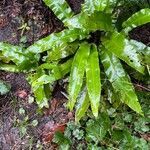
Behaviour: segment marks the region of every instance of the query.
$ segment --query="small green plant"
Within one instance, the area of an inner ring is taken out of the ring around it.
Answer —
[[[18,127],[20,131],[20,136],[21,138],[25,136],[27,133],[28,128],[31,127],[36,127],[38,125],[38,121],[36,120],[32,120],[32,123],[30,120],[28,115],[26,115],[26,113],[25,109],[21,108],[20,108],[18,112],[19,112],[19,114],[22,118],[23,119],[16,118],[15,123],[14,121],[14,125]]]
[[[70,146],[71,143],[69,139],[62,134],[61,132],[56,132],[53,139],[53,142],[58,144],[59,145],[59,149],[62,150],[69,150]]]
[[[150,145],[149,141],[149,137],[148,137],[150,129],[147,125],[150,123],[149,116],[150,111],[149,106],[147,108],[147,105],[149,101],[149,97],[150,95],[142,92],[138,92],[138,96],[140,97],[141,106],[142,106],[145,117],[139,115],[128,109],[128,107],[124,107],[123,110],[121,107],[117,109],[111,104],[106,105],[107,102],[104,99],[101,111],[101,113],[96,120],[93,116],[91,118],[90,116],[90,112],[88,112],[88,117],[86,116],[77,124],[74,123],[76,122],[71,122],[67,123],[67,126],[63,136],[65,137],[60,139],[58,135],[57,137],[57,141],[59,140],[59,144],[58,142],[56,143],[60,145],[58,146],[62,146],[62,142],[64,145],[68,145],[69,149],[73,149],[74,147],[78,150],[86,149],[93,150],[91,149],[98,150],[113,150],[117,149],[122,150],[129,150],[127,149],[136,150],[136,149],[143,150],[148,150]],[[66,138],[71,140],[71,142],[67,143],[64,142]],[[78,146],[75,144],[78,143]],[[80,137],[79,139],[76,137]]]
[[[45,4],[50,7],[59,19],[64,23],[65,29],[58,33],[53,33],[45,38],[38,41],[26,49],[22,47],[14,46],[4,43],[0,43],[0,47],[1,55],[11,64],[0,64],[0,70],[19,71],[23,71],[28,72],[28,80],[32,87],[32,90],[36,98],[37,103],[40,108],[48,105],[48,99],[50,98],[54,83],[58,80],[64,78],[69,73],[68,97],[69,101],[67,106],[71,111],[76,105],[76,111],[75,118],[77,122],[83,117],[90,106],[94,116],[98,117],[99,108],[101,108],[101,101],[102,97],[101,92],[104,88],[105,81],[107,84],[107,89],[111,95],[117,95],[117,101],[127,104],[133,110],[142,115],[143,113],[130,78],[123,66],[121,61],[125,62],[126,64],[142,74],[147,73],[145,68],[149,68],[150,62],[149,63],[150,47],[134,40],[129,39],[128,32],[139,26],[150,22],[150,9],[148,8],[142,9],[131,16],[121,24],[121,30],[118,30],[117,26],[115,25],[118,20],[118,12],[116,8],[121,5],[117,1],[107,0],[87,0],[82,4],[82,8],[80,14],[74,14],[68,4],[65,0],[59,0],[55,1],[51,0],[44,0]],[[92,39],[91,34],[97,31],[101,33],[96,43],[88,42]]]
[[[21,26],[21,27],[18,28],[18,30],[21,30],[21,38],[26,30],[28,30],[26,31],[30,30],[30,28],[27,23],[24,23],[24,20]]]
[[[0,95],[4,95],[7,94],[10,90],[11,86],[7,83],[1,80],[0,81]]]

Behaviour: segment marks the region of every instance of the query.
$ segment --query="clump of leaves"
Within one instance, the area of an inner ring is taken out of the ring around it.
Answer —
[[[30,73],[28,79],[31,85],[36,98],[36,100],[40,108],[48,105],[47,101],[51,95],[50,93],[53,89],[54,82],[65,77],[69,73],[68,97],[69,101],[67,106],[72,111],[76,104],[76,118],[77,123],[82,118],[90,105],[94,117],[98,117],[99,108],[101,108],[100,104],[101,98],[101,92],[103,89],[101,74],[105,73],[104,80],[107,80],[109,84],[107,87],[113,94],[117,94],[120,102],[127,104],[133,110],[142,115],[143,113],[129,76],[124,69],[121,60],[140,73],[144,75],[146,66],[149,68],[149,64],[150,48],[139,42],[129,39],[128,34],[129,31],[136,27],[150,22],[150,10],[148,7],[137,12],[120,25],[122,26],[120,33],[115,25],[115,24],[119,19],[114,12],[117,4],[116,1],[106,0],[87,0],[82,4],[82,8],[80,14],[74,14],[68,4],[65,0],[59,0],[55,1],[49,0],[44,0],[45,4],[50,7],[59,19],[64,23],[65,29],[58,33],[53,33],[45,38],[38,41],[26,49],[19,47],[3,43],[0,44],[1,55],[9,62],[13,62],[13,66],[10,66],[12,71],[29,71]],[[97,31],[101,31],[101,35],[96,44],[87,42],[91,39],[91,34],[89,34]],[[8,70],[6,64],[1,64],[0,69]]]
[[[28,115],[26,115],[26,112],[24,108],[19,108],[19,111],[18,109],[20,119],[16,117],[14,121],[14,126],[19,128],[20,134],[21,139],[23,137],[27,134],[27,131],[29,127],[36,127],[38,125],[38,121],[36,120],[32,120],[32,121],[31,123],[30,119]]]
[[[62,150],[69,150],[71,142],[70,141],[67,137],[63,136],[65,135],[60,132],[56,132],[54,138],[53,137],[53,142],[58,143],[56,144],[60,145],[59,149]]]

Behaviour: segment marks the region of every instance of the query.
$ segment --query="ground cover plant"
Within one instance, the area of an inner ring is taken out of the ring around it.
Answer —
[[[125,3],[128,1],[96,0],[86,0],[82,5],[81,12],[77,14],[73,12],[68,4],[65,0],[59,0],[55,1],[49,0],[44,0],[44,2],[64,24],[64,30],[58,33],[53,33],[46,37],[36,42],[27,48],[23,46],[16,46],[6,43],[0,42],[0,58],[1,62],[0,67],[1,70],[16,72],[25,72],[28,76],[28,80],[31,86],[39,108],[48,107],[48,101],[55,86],[56,81],[61,80],[60,83],[68,83],[65,94],[63,93],[68,99],[67,108],[72,111],[75,106],[75,121],[79,122],[82,117],[91,110],[90,118],[93,118],[93,114],[98,119],[89,121],[90,122],[87,126],[87,132],[89,132],[94,123],[99,126],[99,122],[103,122],[100,117],[104,115],[104,125],[100,125],[100,126],[104,126],[103,133],[96,140],[100,141],[106,136],[107,132],[110,128],[109,122],[108,111],[107,107],[109,107],[108,103],[112,104],[115,108],[124,107],[122,103],[127,105],[142,116],[144,115],[141,107],[131,79],[130,73],[135,71],[138,78],[143,76],[147,78],[150,74],[149,62],[150,48],[149,46],[135,40],[130,39],[129,33],[132,29],[150,22],[150,11],[148,2],[143,1],[143,5],[138,5],[135,10],[124,17],[120,10],[127,5],[127,9],[132,3]],[[77,136],[75,132],[74,134],[78,140],[84,134],[81,130],[81,135]],[[94,141],[95,137],[87,137],[87,140]],[[55,142],[60,143],[56,136]],[[126,136],[130,138],[124,130]],[[95,128],[99,131],[99,127]],[[98,142],[94,144],[97,146]]]
[[[64,133],[64,136],[62,133],[58,132],[56,133],[53,141],[59,144],[60,145],[60,149],[78,149],[76,150],[86,149],[93,150],[91,149],[98,150],[116,150],[114,149],[122,150],[126,150],[130,149],[134,150],[138,149],[140,150],[145,149],[143,150],[148,150],[150,145],[147,141],[149,141],[149,126],[148,128],[149,120],[149,108],[147,106],[149,103],[149,98],[148,94],[140,92],[139,93],[140,103],[141,103],[143,111],[145,115],[145,117],[140,116],[135,114],[133,111],[129,111],[127,107],[122,108],[120,109],[116,109],[111,105],[107,104],[107,106],[103,105],[103,109],[107,110],[106,112],[102,111],[98,118],[99,119],[94,119],[88,111],[88,113],[89,119],[88,117],[84,117],[80,123],[81,124],[76,124],[73,122],[69,122],[66,129]]]

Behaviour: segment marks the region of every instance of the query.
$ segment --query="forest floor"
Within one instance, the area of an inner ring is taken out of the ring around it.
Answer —
[[[60,86],[58,82],[54,91],[52,100],[50,102],[50,108],[39,111],[37,105],[32,101],[34,98],[32,92],[29,85],[26,80],[26,76],[22,73],[18,74],[0,71],[0,79],[5,81],[11,85],[11,89],[9,93],[4,96],[0,96],[0,150],[9,150],[32,149],[40,149],[41,145],[45,149],[50,149],[52,150],[57,149],[57,145],[51,143],[51,141],[55,131],[64,131],[66,126],[67,122],[74,120],[74,113],[67,110],[65,106],[66,99],[61,93],[65,90]],[[21,44],[25,44],[25,46],[29,46],[37,40],[46,36],[53,32],[59,32],[64,28],[62,23],[56,18],[52,11],[45,6],[41,0],[0,0],[0,41],[4,41],[13,44],[17,45]],[[146,44],[150,46],[150,24],[137,28],[130,33],[130,37]],[[72,9],[77,13],[79,12],[82,1],[78,0],[75,2],[72,0],[68,0],[69,3]]]

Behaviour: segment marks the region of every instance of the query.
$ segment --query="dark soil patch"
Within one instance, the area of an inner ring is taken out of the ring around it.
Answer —
[[[149,46],[150,46],[150,23],[146,23],[148,24],[143,25],[132,30],[129,34],[130,38],[136,40],[145,44]]]
[[[0,41],[3,41],[8,42],[14,44],[18,44],[20,43],[20,39],[22,35],[26,36],[27,40],[27,43],[31,44],[32,43],[40,38],[41,38],[53,32],[57,31],[62,30],[63,26],[63,25],[55,16],[52,11],[51,11],[46,7],[42,1],[43,0],[2,0],[0,3]],[[29,28],[27,28],[21,29],[19,28],[26,24]]]
[[[0,150],[8,150],[13,149],[17,150],[24,149],[29,149],[30,146],[34,149],[36,150],[37,142],[40,142],[40,145],[43,145],[44,149],[51,149],[53,150],[56,145],[53,145],[51,142],[55,130],[62,130],[62,133],[65,128],[68,121],[74,119],[73,114],[74,113],[68,112],[68,111],[65,106],[66,100],[64,96],[60,93],[63,91],[63,88],[57,84],[53,94],[53,98],[51,100],[49,106],[51,107],[47,109],[43,109],[40,113],[37,106],[35,103],[31,103],[31,105],[28,101],[29,98],[32,94],[30,88],[30,87],[25,79],[25,75],[23,74],[16,74],[12,73],[0,72],[0,79],[4,80],[11,85],[11,90],[9,94],[0,97],[1,106],[0,107]],[[28,94],[24,98],[21,97],[21,99],[18,91],[23,91]],[[32,124],[31,126],[33,120],[38,120],[38,124],[35,128]],[[20,115],[19,110],[23,108],[25,112],[26,113]],[[27,130],[24,136],[23,134],[22,136],[21,132],[24,128]],[[27,117],[29,118],[25,121],[26,116]]]
[[[85,1],[83,0],[67,0],[68,3],[72,9],[76,14],[80,12],[81,8],[81,4]]]
[[[0,97],[0,106],[4,105],[11,101],[11,100],[13,96],[17,96],[19,92],[24,90],[24,92],[27,92],[25,93],[30,94],[31,90],[29,85],[25,79],[25,75],[21,73],[20,74],[8,73],[1,71],[0,72],[0,79],[6,82],[11,85],[11,89],[9,93],[7,95],[1,96]]]

